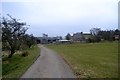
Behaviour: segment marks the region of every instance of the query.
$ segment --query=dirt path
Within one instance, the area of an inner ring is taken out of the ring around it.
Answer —
[[[39,45],[39,46],[41,49],[41,55],[29,69],[23,74],[22,78],[75,78],[75,77],[70,68],[60,56],[53,51],[47,48],[42,45]]]

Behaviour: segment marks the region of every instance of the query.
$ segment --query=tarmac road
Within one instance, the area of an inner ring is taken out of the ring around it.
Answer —
[[[42,45],[39,45],[39,46],[41,49],[40,57],[38,57],[38,58],[31,66],[22,76],[21,78],[76,78],[76,77],[73,73],[69,66],[64,60],[63,58],[56,53],[50,49],[47,48]]]

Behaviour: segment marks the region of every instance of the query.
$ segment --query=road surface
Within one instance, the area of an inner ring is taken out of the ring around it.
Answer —
[[[75,77],[72,71],[68,65],[63,59],[63,58],[53,51],[47,48],[42,45],[39,45],[39,46],[41,49],[40,57],[38,57],[38,58],[27,71],[23,74],[21,78],[75,78]]]

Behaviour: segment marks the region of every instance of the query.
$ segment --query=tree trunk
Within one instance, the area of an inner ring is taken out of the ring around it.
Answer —
[[[10,58],[11,58],[14,53],[15,53],[15,49],[11,49],[11,54],[7,57]]]
[[[31,48],[31,45],[27,46],[30,48]]]

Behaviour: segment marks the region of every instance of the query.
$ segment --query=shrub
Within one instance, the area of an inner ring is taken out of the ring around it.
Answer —
[[[29,52],[27,51],[23,51],[25,52],[22,52],[21,56],[24,57],[28,56],[29,54]]]

